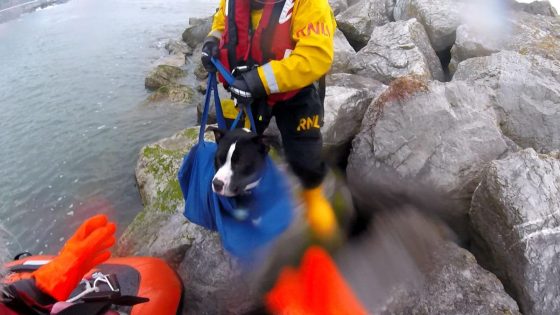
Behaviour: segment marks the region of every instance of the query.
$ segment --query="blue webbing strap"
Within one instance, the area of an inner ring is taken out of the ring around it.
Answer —
[[[199,133],[199,144],[205,143],[204,142],[204,135],[208,118],[209,111],[210,99],[211,99],[210,94],[212,90],[213,85],[215,85],[216,76],[214,73],[210,73],[208,77],[207,83],[207,87],[205,96],[205,100],[202,117],[201,116],[201,121]]]
[[[227,128],[220,99],[219,97],[217,83],[217,77],[215,73],[210,74],[214,77],[213,84],[212,88],[214,89],[214,104],[216,112],[216,118],[218,125],[219,128],[224,130]]]
[[[246,104],[241,104],[241,109],[238,114],[231,127],[230,130],[233,130],[237,125],[244,111],[249,118],[252,132],[256,132],[256,127],[250,106]],[[218,59],[213,57],[211,60],[214,65],[219,72],[223,76],[227,83],[231,85],[236,80],[225,68]],[[223,115],[221,107],[218,112],[218,106],[216,106],[216,113],[219,127],[226,129],[220,125],[220,120],[224,121]],[[219,97],[216,96],[215,104],[219,104]],[[225,126],[225,122],[222,124]]]
[[[219,60],[213,57],[212,56],[211,60],[213,64],[220,73],[224,78],[229,85],[231,85],[234,83],[235,79],[232,74],[230,74],[228,70],[223,66]]]

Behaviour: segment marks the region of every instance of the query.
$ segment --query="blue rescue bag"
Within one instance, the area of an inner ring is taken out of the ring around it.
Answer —
[[[239,258],[250,259],[256,252],[278,236],[290,225],[293,217],[293,206],[291,193],[286,179],[268,156],[260,183],[246,195],[238,197],[226,197],[215,194],[212,189],[211,184],[216,171],[214,165],[214,158],[217,148],[216,143],[204,141],[204,137],[212,93],[213,91],[217,119],[219,128],[226,129],[217,89],[216,73],[209,73],[204,108],[201,121],[198,144],[193,147],[185,157],[179,170],[178,177],[180,185],[185,201],[184,215],[189,221],[219,233],[224,247],[228,251]],[[213,60],[220,73],[230,82],[231,76],[217,61]],[[254,121],[249,107],[244,109],[251,122],[251,126],[254,132]],[[237,211],[243,211],[248,214],[245,218],[241,219],[233,214]],[[241,109],[233,125],[233,129],[244,111]]]

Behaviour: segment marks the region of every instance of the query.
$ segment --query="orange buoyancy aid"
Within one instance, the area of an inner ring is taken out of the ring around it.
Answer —
[[[262,65],[271,60],[280,60],[288,57],[295,47],[291,31],[292,12],[295,0],[265,0],[262,16],[256,28],[251,23],[251,0],[226,0],[226,11],[227,19],[220,43],[220,62],[230,71],[239,66],[247,66]],[[267,102],[271,105],[277,102],[290,99],[298,93],[300,89],[287,92],[270,94],[267,98]]]

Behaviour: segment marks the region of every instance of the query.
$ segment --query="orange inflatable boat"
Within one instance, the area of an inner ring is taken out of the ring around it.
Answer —
[[[77,305],[81,305],[93,302],[98,303],[104,301],[112,305],[113,309],[133,315],[152,314],[182,314],[182,303],[183,289],[181,281],[177,274],[162,260],[149,257],[125,257],[123,258],[112,258],[88,272],[81,283],[72,293],[69,300],[75,299],[76,303],[64,310],[70,314],[75,314],[73,307],[78,309]],[[54,256],[31,256],[7,263],[5,267],[12,273],[4,281],[8,283],[30,278],[32,272],[50,261]]]

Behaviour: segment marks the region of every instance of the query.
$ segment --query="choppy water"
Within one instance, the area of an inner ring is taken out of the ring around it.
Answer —
[[[151,63],[165,53],[161,47],[169,37],[178,38],[188,22],[189,16],[208,16],[217,2],[204,0],[72,0],[66,3],[21,16],[0,26],[0,223],[16,236],[21,246],[34,252],[55,253],[63,241],[83,219],[97,212],[106,212],[118,222],[121,232],[142,207],[134,177],[134,169],[141,146],[172,134],[179,129],[195,124],[195,109],[176,106],[147,106],[141,104],[147,95],[143,85],[145,75],[151,68]]]

